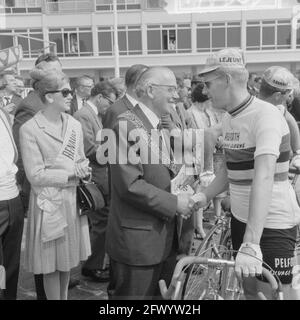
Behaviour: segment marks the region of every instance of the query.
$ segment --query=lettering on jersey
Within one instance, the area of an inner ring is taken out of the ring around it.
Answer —
[[[240,133],[238,132],[234,133],[236,132],[229,132],[225,134],[225,141],[239,141],[240,137]]]
[[[223,147],[229,149],[245,149],[245,143],[242,143],[240,140],[240,132],[226,132],[224,138]]]

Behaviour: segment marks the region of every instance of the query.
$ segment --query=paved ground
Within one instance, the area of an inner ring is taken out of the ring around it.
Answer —
[[[106,291],[107,283],[97,283],[90,281],[86,278],[81,276],[80,272],[82,267],[78,266],[78,267],[72,270],[72,278],[80,279],[80,284],[74,288],[69,291],[69,300],[107,300],[107,295]],[[32,274],[27,272],[24,268],[24,263],[25,237],[25,231],[23,234],[21,264],[19,280],[18,293],[18,300],[35,300],[36,296],[34,283],[34,279]],[[27,219],[25,219],[24,232],[26,229],[26,225]]]

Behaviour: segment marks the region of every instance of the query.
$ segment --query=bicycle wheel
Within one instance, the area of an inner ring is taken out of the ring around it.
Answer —
[[[181,297],[184,300],[197,300],[202,299],[207,294],[206,290],[208,282],[214,281],[221,276],[217,269],[212,272],[206,265],[197,264],[193,264],[188,267],[182,290]],[[197,256],[201,256],[209,258],[221,258],[222,256],[219,245],[223,229],[224,229],[224,225],[221,221],[213,227],[209,232],[202,242],[201,242],[194,255]]]

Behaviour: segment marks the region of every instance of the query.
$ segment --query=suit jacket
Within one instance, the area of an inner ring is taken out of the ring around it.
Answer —
[[[116,122],[118,116],[123,113],[134,108],[136,106],[133,106],[126,96],[125,94],[121,99],[116,101],[111,107],[109,107],[103,119],[102,124],[103,122],[103,127],[106,128],[113,129]]]
[[[15,107],[14,110],[10,113],[15,114],[17,109],[19,105],[23,99],[19,95],[13,94],[11,101],[11,103],[14,103],[15,105]]]
[[[177,249],[182,222],[180,217],[178,222],[176,213],[177,207],[177,196],[170,194],[171,174],[167,166],[160,164],[133,164],[129,162],[126,164],[111,164],[111,182],[112,194],[107,234],[106,235],[106,249],[111,258],[121,263],[138,266],[158,264],[165,260],[170,254],[172,249]],[[128,148],[134,144],[127,139],[131,130],[136,128],[132,121],[122,119],[122,115],[120,115],[115,125],[114,129],[117,139],[117,151],[121,143],[125,143]],[[153,129],[149,121],[142,111],[139,106],[134,108],[135,114],[140,118],[148,131]],[[128,130],[124,131],[124,126],[119,126],[120,121],[127,121]]]
[[[76,112],[73,116],[81,123],[83,132],[84,142],[84,149],[86,157],[90,160],[90,165],[92,169],[92,179],[99,187],[104,194],[108,195],[109,191],[108,186],[108,176],[107,167],[99,165],[96,159],[96,152],[100,144],[96,140],[98,132],[103,128],[101,121],[99,117],[89,105],[90,104],[85,103],[81,109]]]
[[[72,115],[77,111],[78,111],[78,107],[77,98],[75,94],[72,99],[70,107],[70,111],[68,113]]]
[[[26,177],[22,159],[20,149],[20,142],[19,133],[21,126],[29,120],[39,111],[43,109],[44,105],[39,96],[35,91],[31,91],[27,96],[27,97],[22,100],[18,106],[16,110],[13,126],[13,134],[17,148],[19,152],[19,157],[17,163],[18,171],[16,176],[18,184],[20,184],[22,189],[21,193],[21,197],[25,210],[27,209],[29,200],[30,189],[30,185]]]

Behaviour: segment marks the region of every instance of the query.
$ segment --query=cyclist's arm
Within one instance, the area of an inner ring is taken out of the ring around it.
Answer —
[[[249,215],[246,230],[244,236],[244,242],[250,242],[255,244],[259,244],[266,218],[268,214],[270,201],[271,201],[273,184],[274,180],[274,175],[276,163],[276,155],[260,155],[255,158],[254,169],[254,177],[250,196],[249,211]]]
[[[208,202],[216,196],[221,193],[227,190],[229,186],[227,169],[225,163],[223,163],[218,172],[215,179],[212,182],[204,191],[203,193],[204,193],[206,197]]]
[[[292,150],[294,153],[298,150],[300,150],[300,138],[299,129],[296,121],[292,115],[287,111],[286,110],[285,116],[287,123],[289,127],[291,140],[291,146]]]

